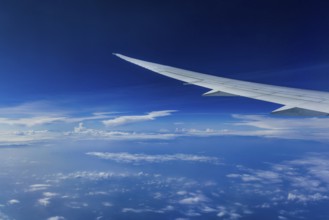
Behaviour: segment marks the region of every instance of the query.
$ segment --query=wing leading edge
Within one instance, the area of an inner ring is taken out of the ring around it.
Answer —
[[[278,115],[303,116],[329,116],[329,93],[325,92],[293,88],[271,85],[257,83],[231,79],[191,71],[173,67],[136,59],[119,54],[113,54],[120,58],[137,65],[162,75],[182,81],[188,84],[195,85],[210,89],[210,91],[203,94],[205,96],[240,96],[279,104],[284,105],[271,113]]]

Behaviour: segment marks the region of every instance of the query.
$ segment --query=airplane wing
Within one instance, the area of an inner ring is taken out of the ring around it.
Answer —
[[[185,84],[190,84],[200,86],[211,90],[203,94],[205,96],[240,96],[280,104],[283,106],[273,111],[272,114],[295,116],[329,116],[329,92],[325,92],[293,88],[257,83],[231,79],[191,71],[141,60],[129,57],[119,54],[113,54],[120,58],[157,73],[172,78],[185,82]]]

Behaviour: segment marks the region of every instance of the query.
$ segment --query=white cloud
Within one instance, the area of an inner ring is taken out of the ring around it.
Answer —
[[[110,116],[106,115],[96,114],[96,116],[94,112],[92,116],[80,117],[76,117],[63,115],[53,116],[49,115],[39,116],[33,116],[17,118],[10,118],[0,117],[0,124],[3,124],[12,126],[16,126],[16,125],[20,126],[24,126],[31,127],[39,125],[43,125],[62,122],[63,123],[72,123],[84,121],[89,120],[96,120],[109,118]]]
[[[205,129],[191,128],[176,128],[175,132],[167,129],[152,133],[117,131],[110,131],[85,128],[82,123],[71,132],[67,132],[67,135],[79,138],[107,139],[116,140],[133,140],[142,139],[146,140],[151,139],[171,139],[179,137],[195,137],[230,136],[248,136],[269,138],[292,139],[296,139],[322,141],[329,141],[329,136],[327,135],[329,131],[329,124],[327,119],[321,118],[283,118],[255,115],[233,115],[235,121],[226,124],[227,128],[218,130],[209,128]],[[110,124],[114,126],[116,125],[128,123],[129,119],[126,122],[126,117],[149,118],[146,116],[122,116],[112,120]]]
[[[193,136],[198,137],[225,136],[249,136],[269,138],[292,139],[312,140],[319,141],[329,141],[329,136],[327,135],[329,131],[329,118],[285,118],[256,115],[232,115],[235,121],[227,122],[226,124],[227,128],[218,130],[209,128],[205,129],[191,128],[176,128],[175,132],[171,132],[167,129],[165,133],[167,135],[171,134],[172,138]]]
[[[56,140],[60,139],[63,135],[60,134],[62,133],[55,132],[51,132],[47,130],[29,130],[25,131],[0,131],[0,145],[26,145],[37,142],[48,141]]]
[[[7,215],[3,213],[0,211],[0,219],[3,220],[11,220],[11,218]]]
[[[177,136],[175,134],[165,133],[167,134],[159,133],[146,133],[115,131],[109,131],[94,129],[89,129],[84,127],[81,122],[78,127],[75,127],[73,131],[65,132],[58,131],[38,130],[30,130],[4,131],[0,131],[0,145],[28,145],[34,143],[48,141],[68,141],[72,140],[76,141],[83,140],[114,140],[118,141],[131,140],[166,140],[175,138]]]
[[[20,201],[16,199],[12,199],[7,202],[9,205],[19,204],[20,202]]]
[[[206,205],[205,206],[201,208],[201,211],[204,213],[208,213],[215,212],[219,211],[215,208],[210,207]]]
[[[62,112],[64,111],[60,110],[50,102],[42,100],[40,101],[28,102],[17,105],[9,106],[0,108],[0,115],[33,115],[31,116],[40,115],[56,115],[59,111]]]
[[[114,205],[112,203],[108,202],[103,202],[102,205],[106,207],[112,207]]]
[[[282,182],[282,180],[280,174],[272,171],[258,170],[252,170],[252,172],[248,174],[238,174],[234,173],[225,175],[229,178],[240,178],[242,181],[247,182],[258,182],[256,181],[271,183],[278,183]]]
[[[218,212],[217,216],[221,218],[232,220],[236,220],[241,218],[243,217],[242,214],[252,214],[245,206],[238,204],[233,205],[235,206],[229,207],[219,206],[218,208]]]
[[[156,163],[172,161],[181,161],[200,162],[204,162],[217,164],[219,163],[219,159],[215,157],[201,156],[197,155],[183,154],[170,154],[172,155],[166,154],[159,155],[141,154],[121,153],[99,152],[88,152],[87,155],[94,156],[98,157],[102,159],[111,160],[118,162],[129,163],[136,163],[143,162]]]
[[[250,126],[254,127],[266,129],[271,129],[285,130],[305,128],[311,129],[315,128],[316,129],[329,129],[329,118],[313,118],[301,117],[295,118],[270,116],[256,115],[233,115],[234,118],[242,120],[241,122],[238,122],[235,124],[240,125]]]
[[[189,217],[200,216],[204,213],[217,213],[217,216],[225,219],[229,219],[233,220],[238,219],[246,215],[254,213],[248,209],[245,205],[239,203],[235,203],[224,206],[216,205],[216,203],[213,199],[208,197],[201,191],[197,191],[196,193],[191,193],[193,192],[178,194],[185,197],[177,201],[180,205],[185,205],[183,206],[188,208],[185,212],[183,207],[181,209],[184,214]]]
[[[31,127],[40,125],[44,125],[56,123],[73,123],[80,122],[88,120],[96,120],[107,119],[114,116],[111,116],[117,112],[98,112],[90,113],[86,116],[74,116],[75,115],[80,115],[81,112],[75,113],[77,112],[68,111],[58,107],[52,103],[45,101],[40,101],[36,102],[32,102],[14,106],[0,108],[0,124],[12,126],[24,126]]]
[[[86,139],[127,140],[141,140],[160,139],[165,140],[180,137],[193,136],[198,137],[221,136],[233,135],[234,136],[252,136],[270,138],[297,139],[323,141],[328,142],[329,138],[328,134],[329,130],[329,118],[298,118],[256,115],[232,115],[233,120],[225,123],[225,129],[201,129],[198,127],[194,128],[180,128],[174,131],[164,127],[160,132],[143,132],[141,128],[137,131],[117,131],[102,129],[92,129],[84,127],[82,123],[89,120],[103,123],[107,128],[126,124],[142,122],[154,120],[160,117],[170,116],[176,110],[169,110],[153,111],[143,115],[128,115],[113,117],[119,112],[89,112],[71,111],[59,105],[45,101],[37,101],[9,107],[0,108],[0,124],[2,129],[0,131],[0,144],[23,144],[37,141],[65,139],[78,139],[82,140]],[[65,123],[66,131],[63,130],[55,132],[53,128],[54,124],[62,126]],[[69,131],[68,127],[72,123],[80,123],[73,131]],[[27,132],[26,129],[37,126],[39,131],[32,130]],[[178,121],[174,124],[181,127],[182,123]],[[153,129],[158,131],[161,129]]]
[[[105,191],[91,191],[93,192],[89,192],[86,194],[90,196],[105,195],[110,195],[110,193]]]
[[[175,208],[173,206],[169,205],[165,207],[160,209],[148,208],[150,207],[142,208],[137,208],[139,209],[133,208],[123,208],[122,211],[124,213],[130,212],[133,213],[145,213],[149,212],[154,213],[159,213],[161,214],[175,210]]]
[[[69,202],[67,205],[68,208],[77,209],[81,209],[89,206],[87,203],[83,202],[76,202],[72,201],[74,202]]]
[[[315,177],[325,183],[329,186],[329,158],[328,160],[329,155],[325,154],[321,154],[315,153],[317,154],[312,154],[306,157],[290,161],[287,165],[288,167],[291,166],[297,166],[305,168],[309,174]]]
[[[328,134],[329,130],[329,118],[307,118],[303,117],[299,118],[295,118],[271,116],[253,115],[231,115],[235,121],[227,122],[226,124],[226,128],[218,130],[209,128],[208,129],[188,128],[184,128],[176,129],[177,136],[197,136],[201,137],[218,136],[249,136],[269,138],[292,139],[311,140],[328,142],[329,138]]]
[[[53,197],[58,196],[58,193],[49,192],[45,192],[42,194],[46,197]]]
[[[223,217],[228,213],[226,212],[222,210],[223,211],[221,211],[216,215],[219,217]]]
[[[215,217],[217,213],[221,213],[222,209],[218,207],[218,195],[214,196],[212,192],[219,192],[219,185],[209,184],[210,180],[206,180],[198,181],[183,177],[171,177],[160,175],[156,173],[134,172],[120,172],[80,171],[71,173],[61,173],[45,176],[49,183],[55,182],[58,187],[65,181],[63,185],[72,184],[79,186],[74,192],[75,199],[85,196],[103,195],[112,195],[119,196],[121,192],[122,196],[132,195],[132,199],[134,199],[135,190],[144,195],[150,202],[140,203],[136,203],[136,206],[130,207],[123,207],[113,203],[113,207],[120,208],[121,212],[133,214],[158,213],[180,212],[182,216],[187,218],[195,216],[202,216],[206,213]],[[251,213],[246,207],[240,204],[231,204],[226,207],[225,219],[237,219],[238,216],[244,216]],[[102,188],[97,188],[98,192],[92,187],[90,188],[91,194],[82,189],[87,186],[94,186],[94,184],[90,185],[89,181],[106,181],[106,184],[96,184]],[[83,202],[69,202],[69,200],[65,203],[69,208],[80,209],[85,208]],[[109,207],[112,205],[112,201],[107,201],[104,196],[100,196],[103,199],[99,205]],[[153,206],[153,201],[157,201],[158,203],[167,202],[167,204],[159,208]],[[49,196],[51,203],[52,193],[46,192],[42,194],[45,197]],[[138,186],[136,190],[130,186],[132,181]],[[126,178],[130,181],[122,181],[121,178]]]
[[[0,118],[0,124],[13,125],[22,125],[30,127],[38,125],[46,124],[55,122],[62,121],[66,118],[65,117],[61,117],[43,116],[39,116],[39,117],[21,118]]]
[[[289,139],[315,140],[318,141],[329,141],[329,136],[327,135],[329,131],[329,118],[304,118],[306,117],[296,118],[280,117],[256,115],[233,115],[234,118],[239,120],[238,122],[234,122],[233,125],[239,126],[250,127],[256,129],[262,129],[260,130],[256,130],[244,129],[244,133],[249,136],[259,136],[276,138]],[[239,135],[239,132],[236,133]]]
[[[176,134],[166,133],[150,133],[136,132],[114,131],[109,131],[97,129],[92,129],[84,127],[83,123],[79,123],[78,127],[75,127],[73,132],[67,132],[66,131],[65,136],[82,140],[86,139],[109,140],[157,140],[163,140],[172,139],[176,137]]]
[[[196,217],[201,216],[201,214],[195,210],[191,209],[187,210],[185,213],[184,211],[184,215],[191,217]]]
[[[124,208],[123,207],[122,212],[125,213],[129,212],[138,214],[141,213],[145,213],[149,212],[154,213],[161,213],[161,214],[165,212],[166,211],[162,209],[156,210],[158,209],[144,208],[140,209],[130,208]]]
[[[180,200],[179,202],[180,204],[189,205],[193,205],[201,203],[208,201],[208,198],[202,194],[198,193],[200,194],[196,194],[190,197],[185,198]]]
[[[82,122],[86,120],[95,120],[97,121],[111,117],[110,113],[94,113],[90,116],[80,117],[67,116],[69,113],[61,113],[55,114],[54,112],[48,115],[42,113],[38,116],[32,114],[22,118],[6,118],[0,117],[0,122],[15,125],[33,126],[38,125],[49,126],[54,123],[70,123],[81,122],[71,131],[54,131],[54,129],[46,130],[12,130],[8,129],[0,130],[0,145],[17,144],[28,144],[41,141],[68,140],[116,140],[120,141],[131,140],[165,140],[174,139],[180,137],[195,137],[230,136],[249,136],[269,138],[296,139],[323,141],[329,141],[329,126],[328,119],[324,118],[284,118],[255,115],[233,115],[234,121],[225,124],[227,128],[218,130],[209,128],[205,129],[191,128],[180,128],[175,130],[165,129],[155,129],[157,132],[145,132],[141,129],[134,131],[127,131],[109,130],[101,128],[96,129],[90,128],[86,128]],[[166,110],[162,111],[154,111],[144,115],[126,116],[122,116],[109,120],[102,121],[105,125],[112,126],[123,125],[127,123],[132,123],[153,120],[157,118],[171,115],[174,110]]]
[[[45,198],[38,199],[38,204],[42,206],[48,206],[50,203],[50,198],[49,197],[45,197]]]
[[[180,195],[186,195],[187,193],[187,191],[179,190],[181,191],[179,191],[175,194]]]
[[[117,126],[134,123],[147,121],[154,120],[159,117],[169,116],[170,115],[174,112],[177,112],[174,110],[164,110],[162,111],[155,111],[145,114],[147,115],[142,115],[124,116],[120,116],[113,119],[103,121],[103,124],[107,126]]]
[[[69,116],[62,120],[63,122],[70,123],[81,122],[85,121],[94,120],[106,119],[112,117],[113,114],[116,114],[116,112],[94,112],[96,113],[91,113],[91,116],[77,117]]]
[[[79,171],[75,172],[66,174],[60,173],[55,174],[54,178],[55,177],[57,181],[61,180],[76,179],[83,179],[92,181],[105,180],[113,178],[124,178],[135,177],[150,176],[151,174],[141,172],[131,173],[124,173],[126,172],[119,173],[111,172],[103,171],[105,172],[99,171]]]
[[[47,220],[64,220],[66,219],[62,216],[55,216],[47,218]]]
[[[48,184],[32,184],[34,185],[30,185],[28,190],[26,190],[30,192],[37,191],[45,190],[49,187],[51,186]]]
[[[301,202],[319,201],[322,200],[328,200],[329,198],[328,196],[318,193],[307,195],[301,194],[289,193],[287,197],[287,200]]]
[[[164,197],[162,193],[160,192],[155,192],[153,198],[156,199],[162,199]]]
[[[243,172],[241,173],[232,173],[227,175],[228,178],[241,180],[241,183],[235,182],[235,186],[240,191],[244,193],[268,197],[272,197],[271,202],[267,202],[265,207],[269,207],[275,205],[279,202],[285,203],[288,202],[297,202],[304,203],[321,201],[329,199],[329,155],[325,154],[314,154],[314,153],[301,158],[274,164],[268,164],[268,168],[263,170],[252,169],[248,169],[244,167],[237,168]]]
[[[15,106],[5,107],[0,108],[0,124],[4,124],[13,126],[14,125],[34,126],[37,125],[51,123],[60,120],[64,119],[63,114],[64,112],[60,110],[54,106],[49,102],[45,101],[38,101],[36,102],[32,102],[20,104]]]

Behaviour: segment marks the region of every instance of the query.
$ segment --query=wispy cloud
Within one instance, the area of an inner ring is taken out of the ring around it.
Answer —
[[[23,131],[18,130],[16,131],[0,131],[0,146],[9,146],[24,145],[28,145],[32,143],[46,141],[51,141],[59,139],[64,135],[60,132],[51,132],[47,130],[26,130],[28,131],[23,130]]]
[[[219,164],[219,159],[215,157],[201,156],[197,155],[185,154],[163,154],[159,155],[141,154],[121,153],[99,152],[88,152],[87,155],[94,156],[98,157],[102,159],[111,160],[118,162],[127,163],[138,163],[143,162],[154,163],[158,163],[172,161],[184,161],[210,163]]]
[[[282,182],[281,177],[277,172],[270,171],[266,170],[253,170],[253,173],[251,174],[228,174],[227,177],[232,178],[241,178],[242,181],[247,182],[261,181],[264,182],[271,184],[272,183],[277,183]]]
[[[68,208],[76,209],[80,209],[85,208],[89,206],[88,203],[84,202],[80,202],[72,201],[73,202],[69,202],[67,205]]]
[[[0,211],[0,219],[5,220],[11,220],[11,218],[7,215],[3,213]]]
[[[317,141],[328,142],[329,138],[328,134],[329,130],[329,118],[291,118],[285,117],[285,118],[273,116],[253,115],[232,115],[234,120],[226,123],[226,128],[218,130],[216,129],[181,128],[176,130],[176,134],[183,136],[197,136],[201,137],[216,136],[248,136],[269,138],[310,140]]]
[[[45,207],[50,205],[51,201],[51,199],[59,195],[57,194],[59,193],[48,192],[44,192],[43,195],[44,197],[37,200],[37,204],[41,206],[45,206]],[[39,188],[36,190],[43,190],[49,187],[50,186],[46,186],[43,184],[38,184],[34,185],[34,188]],[[35,189],[34,191],[36,191]]]
[[[47,184],[34,184],[30,185],[28,190],[26,191],[32,192],[36,191],[40,191],[48,189],[51,185]]]
[[[176,137],[176,134],[172,133],[162,133],[156,132],[152,133],[148,132],[148,133],[143,132],[127,131],[117,131],[113,130],[111,131],[100,129],[95,129],[87,128],[82,124],[84,123],[78,123],[80,124],[76,127],[75,127],[73,132],[67,132],[64,134],[68,137],[70,137],[80,139],[90,139],[121,140],[152,140],[157,139],[162,140],[171,139]]]
[[[158,213],[162,214],[166,212],[174,210],[175,209],[171,206],[167,206],[167,207],[159,209],[147,208],[137,208],[139,209],[133,208],[123,208],[122,211],[124,213],[128,213],[128,212],[137,214],[142,213]]]
[[[315,153],[306,157],[290,161],[287,163],[286,167],[299,167],[305,170],[306,170],[308,175],[303,175],[304,178],[310,177],[314,177],[312,179],[316,181],[317,180],[325,184],[329,191],[329,155],[325,154],[319,154]],[[304,187],[307,182],[309,182],[309,187],[313,187],[317,190],[319,190],[324,189],[318,186],[321,184],[314,182],[315,181],[310,182],[304,179],[304,180],[296,182],[295,181],[295,185],[298,185]]]
[[[64,117],[59,117],[45,116],[41,116],[39,117],[21,118],[14,118],[16,119],[10,118],[0,118],[0,124],[4,124],[13,126],[14,125],[21,125],[30,127],[38,125],[47,124],[66,120],[66,118]]]
[[[16,199],[12,199],[7,202],[9,205],[19,204],[20,202],[20,201]]]
[[[197,193],[199,194],[194,194],[189,197],[181,199],[179,202],[180,204],[187,205],[194,205],[199,204],[205,202],[209,200],[206,196],[201,193]]]
[[[174,110],[165,110],[161,111],[156,111],[150,112],[144,115],[140,115],[124,116],[120,116],[113,119],[103,121],[103,124],[107,126],[118,126],[128,124],[136,123],[141,122],[154,120],[159,117],[169,116],[170,115],[174,112],[177,112]]]
[[[82,198],[85,196],[100,196],[105,199],[104,195],[128,195],[135,195],[134,190],[138,190],[139,194],[143,193],[150,202],[146,202],[135,206],[120,206],[115,200],[103,201],[100,205],[118,207],[121,212],[133,214],[158,213],[159,214],[173,212],[179,212],[182,217],[188,217],[203,216],[216,217],[217,214],[223,215],[223,219],[237,219],[237,216],[243,217],[252,213],[247,206],[240,204],[225,203],[219,202],[219,186],[213,183],[209,180],[196,180],[181,176],[168,176],[156,173],[134,171],[130,172],[124,171],[116,171],[112,172],[106,171],[82,171],[75,172],[51,174],[44,177],[48,184],[54,182],[54,186],[59,187],[62,185],[73,184],[79,186],[80,189],[75,189],[74,191],[76,198]],[[85,208],[88,204],[82,201],[71,200],[65,197],[67,206],[74,209]],[[55,193],[43,192],[42,199],[46,198],[47,206],[51,202],[53,194],[58,199],[62,198]],[[98,184],[97,191],[91,193],[87,193],[83,190],[84,186],[91,186],[90,190],[94,190],[94,182],[106,182],[106,184]],[[153,206],[153,200],[164,204],[162,208]],[[131,187],[131,180],[139,186],[148,186],[146,187],[138,188]],[[155,160],[152,157],[151,161]]]
[[[236,220],[241,218],[245,216],[243,215],[248,215],[252,214],[252,211],[251,211],[245,206],[241,204],[237,203],[233,205],[235,206],[224,207],[226,206],[220,206],[216,209],[218,209],[218,213],[217,216],[224,219],[232,220]]]
[[[233,117],[242,121],[235,123],[236,125],[245,126],[249,126],[258,128],[269,129],[287,130],[304,128],[313,129],[329,129],[329,118],[310,118],[300,117],[296,118],[268,116],[258,115],[232,115]]]
[[[149,176],[150,174],[145,173],[141,172],[131,173],[127,173],[121,172],[123,173],[110,172],[88,171],[79,171],[67,174],[59,173],[55,175],[56,180],[60,180],[77,179],[83,179],[92,181],[105,180],[117,178],[123,178],[138,177]]]
[[[114,129],[113,127],[117,126],[154,120],[160,117],[170,116],[175,111],[171,110],[153,111],[144,115],[126,115],[113,118],[115,112],[92,112],[82,116],[78,114],[66,111],[58,110],[49,110],[49,112],[45,112],[51,105],[42,102],[40,103],[25,104],[20,106],[8,108],[0,108],[0,125],[3,125],[0,131],[0,145],[17,144],[27,144],[40,141],[65,140],[117,140],[121,141],[130,140],[166,140],[181,137],[244,136],[271,138],[310,140],[328,142],[329,138],[328,134],[329,130],[329,119],[325,118],[287,118],[258,115],[232,115],[232,119],[224,124],[225,128],[219,129],[209,128],[205,129],[201,129],[197,126],[188,128],[173,128],[174,124],[171,123],[169,127],[154,128],[153,132],[143,130],[143,127],[138,127],[131,131]],[[86,127],[84,121],[93,121],[89,125],[93,126],[93,128]],[[72,125],[78,123],[72,131]],[[38,106],[42,109],[37,111]],[[98,126],[102,124],[106,126]],[[203,124],[202,127],[207,126]],[[11,113],[5,112],[12,111]]]
[[[46,198],[42,198],[38,199],[37,203],[42,206],[48,206],[50,203],[50,198],[48,197],[44,197]]]
[[[14,106],[6,107],[0,107],[0,124],[12,126],[25,126],[29,127],[48,124],[57,123],[73,123],[85,121],[90,120],[101,120],[111,118],[117,112],[92,112],[86,115],[81,116],[81,111],[74,111],[59,107],[53,103],[45,101],[34,102],[26,103]]]
[[[291,201],[304,202],[310,202],[324,200],[328,200],[329,198],[327,195],[323,195],[319,193],[316,193],[308,195],[300,194],[296,194],[291,192],[291,193],[288,194],[287,199],[287,200]]]
[[[55,105],[48,101],[42,100],[40,101],[28,102],[11,106],[0,107],[0,115],[18,116],[37,116],[52,115],[50,116],[58,115],[58,113],[63,114],[67,112],[66,110],[60,109]]]
[[[21,126],[34,127],[32,126],[42,125],[61,122],[64,123],[73,123],[85,121],[90,120],[98,120],[108,118],[112,117],[111,116],[97,113],[92,113],[92,115],[91,116],[79,117],[68,116],[64,115],[52,116],[48,115],[42,116],[33,116],[14,118],[7,118],[1,117],[0,120],[0,124],[3,124],[13,126],[17,126],[15,125]]]
[[[212,213],[216,214],[217,212],[217,217],[220,217],[222,219],[235,220],[244,217],[245,215],[249,215],[253,213],[247,206],[237,202],[226,206],[220,205],[214,205],[214,201],[204,195],[203,193],[199,192],[195,193],[191,192],[189,193],[183,195],[188,196],[178,201],[179,204],[189,208],[183,214],[190,217],[200,216],[205,213]]]
[[[260,170],[258,169],[253,169],[242,167],[239,168],[242,173],[235,173],[227,174],[227,177],[233,180],[239,179],[241,183],[236,182],[235,186],[246,193],[251,193],[267,197],[271,196],[273,204],[279,201],[284,202],[299,202],[304,203],[320,201],[329,199],[329,157],[325,154],[312,154],[302,158],[283,162],[275,164],[269,164],[267,169]],[[270,204],[266,203],[267,208]]]
[[[233,115],[233,117],[239,121],[231,123],[234,125],[241,127],[241,126],[245,127],[244,131],[245,135],[269,137],[275,138],[290,139],[314,140],[319,141],[329,141],[329,136],[327,135],[329,131],[329,118],[297,118],[277,117],[273,116],[251,115]],[[248,129],[248,127],[252,128],[254,129]],[[239,131],[236,132],[239,134]]]
[[[54,216],[47,218],[47,220],[64,220],[66,219],[62,216]]]
[[[106,207],[112,207],[114,205],[112,203],[108,202],[102,202],[102,205]]]

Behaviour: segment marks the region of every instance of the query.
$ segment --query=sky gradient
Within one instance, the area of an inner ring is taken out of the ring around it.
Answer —
[[[328,91],[329,49],[329,23],[328,4],[324,1],[247,1],[241,0],[119,1],[14,1],[0,1],[0,159],[2,163],[0,167],[0,219],[24,219],[27,215],[34,219],[62,220],[67,219],[223,219],[228,220],[247,219],[328,219],[329,181],[329,118],[280,117],[269,115],[279,105],[238,97],[201,97],[207,90],[158,75],[117,58],[111,53],[118,53],[148,61],[235,79],[315,90]]]
[[[206,90],[195,86],[182,86],[181,82],[159,76],[120,60],[111,53],[118,52],[137,58],[225,77],[271,84],[327,91],[327,76],[329,52],[328,31],[326,27],[329,21],[325,5],[321,2],[311,3],[304,1],[275,2],[249,1],[188,1],[155,3],[151,1],[136,2],[114,1],[87,1],[19,2],[1,2],[1,13],[0,70],[2,79],[0,83],[0,95],[4,118],[20,118],[18,114],[8,114],[8,109],[20,109],[27,115],[30,111],[58,117],[66,116],[73,117],[87,116],[99,112],[126,112],[133,115],[142,115],[152,111],[179,110],[178,114],[195,114],[193,118],[202,122],[214,117],[227,118],[232,114],[265,114],[280,106],[273,104],[237,97],[200,97]]]

